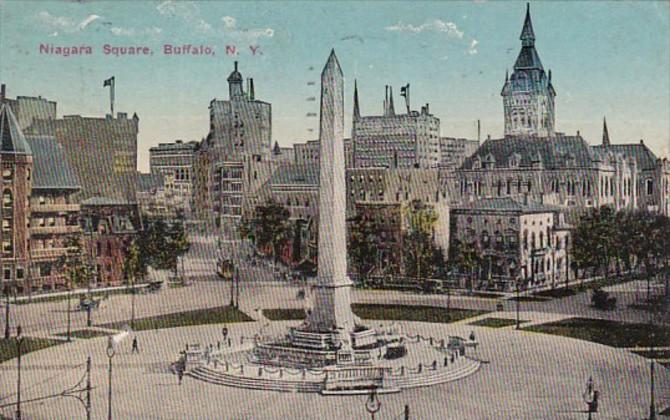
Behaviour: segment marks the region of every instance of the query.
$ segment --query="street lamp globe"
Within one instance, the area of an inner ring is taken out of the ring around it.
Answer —
[[[110,336],[108,337],[107,350],[106,348],[107,356],[110,358],[114,356],[115,354],[114,342],[112,337]]]

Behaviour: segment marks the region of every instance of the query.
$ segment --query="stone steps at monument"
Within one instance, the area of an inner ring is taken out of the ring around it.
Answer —
[[[195,378],[209,383],[234,387],[249,389],[289,392],[319,392],[322,388],[322,382],[295,381],[279,379],[253,378],[227,374],[228,373],[213,370],[202,366],[195,369],[188,374]]]
[[[411,374],[407,376],[398,378],[392,378],[391,382],[393,385],[403,389],[422,387],[455,381],[466,377],[476,372],[482,366],[480,361],[469,359],[460,359],[466,362],[457,362],[460,366],[455,368],[439,369],[433,373],[429,374]]]

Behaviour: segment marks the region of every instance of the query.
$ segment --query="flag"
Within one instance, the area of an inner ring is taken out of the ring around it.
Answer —
[[[114,83],[114,76],[111,77],[111,78],[104,80],[103,85],[103,87],[112,86]]]
[[[405,85],[407,86],[402,86],[400,91],[400,95],[406,98],[409,91],[409,84]]]

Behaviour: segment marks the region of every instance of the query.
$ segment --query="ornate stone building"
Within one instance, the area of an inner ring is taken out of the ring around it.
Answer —
[[[535,47],[535,37],[528,4],[525,21],[520,37],[522,47],[514,66],[514,70],[511,76],[506,75],[502,92],[505,121],[505,136],[520,135],[544,137],[554,135],[554,99],[556,93],[551,82],[551,71],[547,74],[545,72]]]
[[[185,215],[190,215],[192,206],[193,164],[194,156],[195,152],[199,146],[198,142],[193,141],[184,143],[181,139],[171,143],[161,143],[157,146],[149,149],[150,157],[150,170],[151,174],[162,176],[164,180],[163,185],[165,196],[165,202],[171,213],[181,212]]]
[[[530,288],[547,285],[553,285],[568,280],[569,273],[568,246],[570,226],[565,223],[562,212],[559,207],[525,201],[520,202],[508,197],[478,199],[453,208],[451,212],[451,231],[452,239],[475,249],[481,257],[481,263],[474,269],[475,273],[461,273],[461,286],[484,289],[510,291],[515,289],[517,280],[522,288]],[[474,284],[469,284],[469,278],[474,279]]]
[[[393,95],[391,89],[387,85],[384,103],[384,113],[380,116],[361,116],[359,104],[357,86],[354,93],[354,106],[352,127],[353,163],[356,168],[384,167],[413,168],[437,168],[441,160],[440,137],[440,120],[430,113],[428,104],[422,106],[421,111],[410,111],[408,105],[406,113],[400,113],[396,114],[393,103]]]
[[[236,61],[234,70],[227,79],[229,86],[229,100],[211,100],[210,105],[210,130],[208,135],[202,142],[195,159],[194,200],[197,216],[220,227],[235,228],[245,210],[253,208],[259,201],[259,190],[268,180],[273,168],[271,136],[271,104],[256,99],[253,79],[248,79],[246,92],[243,87],[244,79],[238,70]]]

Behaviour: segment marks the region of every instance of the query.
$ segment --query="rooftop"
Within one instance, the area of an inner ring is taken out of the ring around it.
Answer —
[[[28,144],[15,116],[9,105],[2,103],[0,106],[0,153],[4,154],[25,155],[33,154]]]
[[[508,197],[499,197],[494,198],[484,198],[476,200],[453,206],[452,210],[469,210],[490,211],[507,212],[530,213],[544,213],[560,211],[562,209],[557,206],[548,205],[531,201],[525,202],[521,202]]]
[[[32,150],[34,166],[33,173],[33,189],[70,189],[77,190],[81,188],[80,183],[75,174],[68,161],[63,147],[57,142],[55,137],[51,136],[29,136],[25,136]]]

